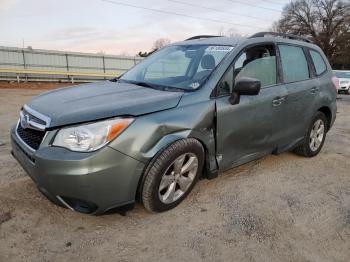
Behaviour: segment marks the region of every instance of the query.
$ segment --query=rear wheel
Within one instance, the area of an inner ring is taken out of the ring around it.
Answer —
[[[173,208],[179,204],[190,192],[195,184],[199,175],[202,171],[204,160],[204,149],[199,141],[191,138],[192,139],[186,139],[178,140],[168,147],[154,158],[149,165],[146,171],[141,193],[142,202],[146,209],[155,212],[162,212]]]
[[[310,125],[304,138],[303,142],[299,147],[295,149],[295,153],[307,157],[311,157],[315,156],[319,153],[323,146],[326,137],[327,127],[327,119],[325,115],[321,112],[318,111]]]

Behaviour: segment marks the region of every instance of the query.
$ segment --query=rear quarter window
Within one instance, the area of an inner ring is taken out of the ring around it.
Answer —
[[[285,83],[300,81],[309,79],[310,75],[309,72],[308,63],[303,50],[301,47],[288,45],[279,45],[281,59],[283,71],[283,78]]]
[[[318,76],[324,73],[327,69],[327,68],[326,64],[321,55],[319,52],[312,50],[310,50],[310,54],[316,71],[316,75]]]

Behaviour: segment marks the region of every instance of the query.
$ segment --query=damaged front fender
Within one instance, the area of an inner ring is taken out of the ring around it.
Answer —
[[[215,110],[215,102],[211,100],[207,100],[192,104],[182,105],[172,109],[137,117],[133,124],[115,140],[109,146],[146,164],[160,151],[177,140],[187,138],[196,138],[201,142],[206,152],[206,166],[209,171],[213,171],[217,170],[217,165],[215,157],[215,128],[214,124]]]

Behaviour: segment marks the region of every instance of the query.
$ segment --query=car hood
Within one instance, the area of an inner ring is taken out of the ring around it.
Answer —
[[[107,81],[95,83],[85,84],[76,86],[63,88],[48,92],[37,96],[27,103],[27,106],[41,114],[45,115],[51,119],[49,127],[53,127],[85,122],[118,116],[136,116],[168,109],[172,108],[177,106],[183,93],[157,90],[126,83]]]

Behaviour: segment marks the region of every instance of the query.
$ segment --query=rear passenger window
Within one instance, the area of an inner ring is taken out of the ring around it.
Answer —
[[[322,57],[317,51],[311,50],[310,49],[310,54],[314,65],[315,67],[317,77],[318,76],[325,72],[327,68],[327,67]]]
[[[309,74],[308,63],[302,48],[301,47],[285,45],[279,45],[281,60],[282,61],[283,73],[284,82],[288,83],[289,82],[293,82],[305,80],[309,78]]]

